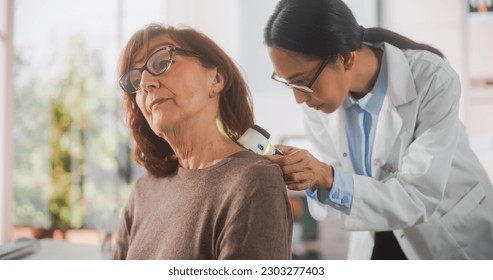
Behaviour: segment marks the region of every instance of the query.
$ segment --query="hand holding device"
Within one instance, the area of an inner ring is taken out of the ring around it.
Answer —
[[[325,188],[329,189],[332,185],[333,175],[333,171],[331,166],[323,164],[307,151],[293,147],[281,145],[277,146],[283,148],[285,153],[276,148],[269,143],[270,134],[264,129],[258,125],[254,125],[253,127],[248,129],[237,141],[246,148],[258,154],[267,156],[272,162],[278,164],[281,168],[283,172],[285,181],[289,189],[294,190],[304,190],[310,187],[320,188],[320,186],[315,186],[317,181]],[[286,155],[286,157],[269,157],[273,155]]]
[[[328,190],[332,187],[333,177],[333,170],[331,166],[320,161],[312,155],[309,151],[290,146],[282,145],[277,145],[277,148],[283,153],[284,157],[269,156],[265,156],[274,163],[279,165],[283,172],[285,182],[290,190],[302,191],[309,188],[324,189]]]

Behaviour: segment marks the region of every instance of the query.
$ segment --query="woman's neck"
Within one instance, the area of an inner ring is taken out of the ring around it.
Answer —
[[[233,154],[237,152],[246,150],[235,142],[220,133],[215,123],[201,124],[195,123],[189,126],[185,125],[175,128],[166,135],[166,139],[170,144],[176,155],[180,166],[187,169],[202,169],[213,165]]]
[[[363,45],[361,49],[357,52],[358,54],[358,59],[356,60],[355,75],[353,80],[355,81],[350,90],[351,96],[356,99],[360,99],[373,89],[378,76],[380,70],[381,60],[383,53],[380,49],[373,48]]]

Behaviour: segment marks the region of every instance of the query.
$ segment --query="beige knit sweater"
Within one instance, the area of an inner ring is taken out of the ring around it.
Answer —
[[[112,256],[115,259],[291,259],[292,216],[285,186],[280,168],[262,157],[251,152],[246,151],[235,154],[213,166],[197,170],[179,169],[169,177],[157,178],[147,175],[139,178],[124,209]]]

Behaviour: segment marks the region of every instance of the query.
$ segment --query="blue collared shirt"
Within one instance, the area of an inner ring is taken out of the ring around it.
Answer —
[[[378,117],[386,94],[388,79],[386,56],[384,52],[379,73],[373,89],[361,99],[357,100],[353,99],[349,94],[342,105],[344,115],[346,135],[348,140],[349,154],[356,174],[366,176],[371,176],[372,172],[371,167],[371,159]],[[310,198],[318,200],[323,203],[331,206],[347,214],[350,213],[354,191],[354,182],[351,174],[339,167],[333,165],[334,175],[333,184],[331,190],[310,188],[305,192]]]

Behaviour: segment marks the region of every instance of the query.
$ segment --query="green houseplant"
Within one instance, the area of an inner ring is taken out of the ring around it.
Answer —
[[[43,237],[52,237],[54,230],[61,230],[63,238],[68,229],[81,227],[84,223],[85,216],[84,193],[84,186],[86,174],[86,150],[88,122],[86,103],[87,94],[86,85],[88,78],[84,67],[87,63],[83,61],[85,52],[83,42],[79,40],[72,40],[72,48],[76,51],[69,58],[67,62],[67,70],[62,78],[58,82],[58,93],[52,96],[50,107],[50,173],[52,189],[48,204],[49,208],[49,227],[43,231],[38,230]]]

